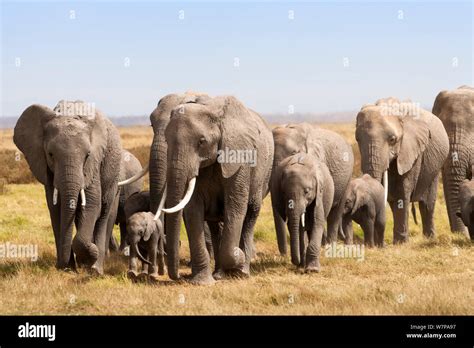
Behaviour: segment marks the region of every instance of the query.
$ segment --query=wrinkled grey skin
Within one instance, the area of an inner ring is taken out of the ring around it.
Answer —
[[[273,158],[273,142],[271,132],[264,120],[258,114],[248,109],[234,97],[199,98],[193,103],[182,104],[174,109],[165,133],[168,148],[167,189],[166,208],[174,207],[182,200],[190,180],[196,176],[196,185],[191,200],[184,209],[184,218],[189,239],[192,267],[192,275],[191,282],[199,284],[210,284],[214,282],[209,265],[210,258],[205,246],[204,229],[204,221],[208,222],[213,238],[213,244],[216,261],[216,278],[220,278],[225,271],[233,271],[242,275],[248,275],[250,270],[250,260],[253,255],[253,230],[263,199],[267,193]],[[171,279],[178,280],[179,246],[179,236],[182,211],[166,215],[167,255],[168,273]],[[218,150],[256,150],[256,166],[246,163],[217,163]],[[219,233],[219,224],[222,220],[223,224],[220,238],[215,238]]]
[[[125,202],[130,196],[141,191],[143,187],[144,178],[143,177],[132,183],[119,188],[120,192],[119,203],[115,224],[118,224],[120,228],[120,247],[117,246],[112,235],[110,249],[114,251],[118,250],[122,251],[127,245],[126,235],[127,235],[126,227]],[[142,165],[136,157],[127,150],[122,151],[121,167],[119,181],[125,180],[142,171]],[[108,227],[113,229],[113,225]]]
[[[460,209],[458,197],[459,193],[459,186],[463,180],[472,177],[471,167],[474,163],[474,88],[467,86],[462,86],[455,90],[451,91],[443,91],[438,94],[434,103],[433,110],[433,114],[437,115],[443,123],[449,138],[450,150],[449,156],[443,166],[442,173],[444,193],[446,200],[447,210],[450,223],[450,227],[453,232],[461,232],[465,233],[465,228],[463,222],[456,214]]]
[[[352,219],[361,226],[364,233],[364,244],[369,247],[384,247],[384,234],[386,221],[384,191],[384,187],[380,182],[374,179],[369,174],[365,174],[359,178],[351,180],[347,188],[344,199],[343,227],[351,243],[353,238]]]
[[[130,245],[129,271],[127,272],[129,278],[135,280],[142,277],[147,277],[151,280],[157,280],[158,275],[165,275],[164,263],[165,237],[161,220],[154,221],[154,214],[150,212],[139,212],[131,215],[127,220],[127,239]],[[141,276],[138,272],[138,259],[142,260],[142,267]],[[139,251],[141,249],[146,251],[145,256]]]
[[[45,187],[46,197],[55,238],[57,254],[57,267],[61,269],[76,269],[74,253],[79,263],[89,267],[93,273],[103,274],[103,264],[110,233],[107,229],[107,224],[115,219],[119,198],[117,186],[119,175],[121,156],[121,146],[119,134],[113,124],[97,110],[94,117],[82,116],[57,116],[53,110],[45,106],[35,104],[27,108],[20,117],[15,127],[13,141],[23,153],[34,175]],[[86,207],[81,206],[80,189],[85,189]],[[55,186],[59,192],[56,205],[53,205],[53,192]],[[77,232],[73,241],[72,232],[74,222]]]
[[[320,260],[321,244],[327,218],[332,207],[334,198],[334,185],[332,177],[326,165],[313,155],[302,153],[298,153],[281,161],[273,173],[275,181],[279,183],[280,200],[278,206],[278,212],[283,219],[288,221],[288,227],[290,234],[291,262],[298,267],[304,267],[305,272],[320,272]],[[307,232],[308,246],[305,240],[305,232]],[[305,222],[303,227],[302,218],[303,212]]]
[[[465,179],[459,187],[459,202],[460,210],[456,213],[459,218],[462,219],[463,223],[467,226],[468,230],[471,240],[474,240],[474,180],[469,180]]]
[[[352,147],[338,134],[332,131],[323,129],[317,126],[305,123],[274,127],[273,132],[275,152],[274,159],[273,168],[277,168],[282,160],[299,152],[309,153],[327,166],[332,176],[335,188],[334,199],[331,211],[328,217],[328,237],[329,241],[335,241],[337,238],[337,234],[341,219],[343,206],[341,202],[343,195],[352,175],[354,162]],[[281,194],[278,189],[280,183],[272,177],[271,182],[271,196],[275,226],[279,250],[282,255],[286,255],[287,251],[287,245],[285,221],[278,212],[278,204],[282,201]]]
[[[433,237],[435,233],[433,217],[437,193],[439,172],[448,155],[449,147],[448,137],[441,121],[431,113],[415,106],[403,106],[396,98],[381,99],[374,105],[365,105],[357,115],[356,136],[361,156],[362,172],[370,175],[378,181],[382,181],[384,171],[388,169],[388,198],[394,217],[394,244],[401,243],[408,241],[408,225],[409,203],[418,201],[423,225],[423,234],[427,237]],[[398,108],[399,112],[392,112]]]
[[[165,135],[165,130],[169,122],[172,110],[178,105],[189,102],[194,102],[198,97],[205,98],[205,94],[189,92],[182,94],[170,94],[161,98],[157,106],[150,115],[150,119],[154,134],[150,150],[149,169],[149,177],[150,191],[151,207],[150,211],[156,213],[160,201],[162,197],[166,182],[167,168],[167,145]]]

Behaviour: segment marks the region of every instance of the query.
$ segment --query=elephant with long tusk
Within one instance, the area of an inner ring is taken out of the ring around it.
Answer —
[[[93,273],[102,274],[105,254],[111,234],[107,229],[107,224],[115,218],[118,202],[118,181],[121,156],[121,144],[118,132],[111,122],[90,104],[79,101],[72,102],[60,101],[54,109],[35,104],[24,110],[15,127],[13,139],[16,145],[23,153],[36,179],[45,186],[46,196],[56,244],[57,258],[57,267],[63,269],[76,269],[75,255],[78,262],[88,267]],[[73,240],[73,224],[75,224],[77,232]]]
[[[363,173],[367,174],[385,185],[385,197],[388,201],[394,216],[394,230],[393,243],[402,243],[408,241],[408,219],[410,202],[419,202],[420,213],[422,217],[423,233],[426,237],[433,237],[435,233],[433,216],[437,193],[439,172],[448,156],[449,148],[449,140],[445,129],[441,121],[434,115],[411,102],[402,102],[394,98],[385,98],[374,103],[363,106],[357,116],[355,137],[358,143],[361,156],[361,164]]]
[[[180,221],[183,214],[189,239],[192,270],[191,282],[197,284],[212,284],[214,280],[210,267],[210,258],[206,248],[204,231],[207,220],[212,235],[216,266],[214,277],[219,279],[229,271],[248,277],[250,270],[250,261],[253,256],[253,230],[263,199],[267,193],[273,158],[273,141],[271,131],[263,119],[255,112],[246,108],[240,101],[230,96],[211,98],[206,96],[177,106],[172,110],[170,119],[164,134],[166,139],[168,164],[165,178],[166,200],[159,196],[157,207],[167,205],[161,209],[165,214],[165,227],[167,242],[168,275],[173,279],[178,279]],[[218,225],[223,222],[222,230]]]

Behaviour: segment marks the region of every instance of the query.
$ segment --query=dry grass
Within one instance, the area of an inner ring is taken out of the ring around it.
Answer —
[[[106,276],[94,279],[82,270],[78,275],[55,270],[54,242],[42,186],[37,184],[9,185],[0,199],[0,243],[38,244],[40,256],[37,262],[14,259],[0,259],[0,314],[283,314],[474,314],[474,247],[465,236],[451,234],[446,214],[445,202],[440,189],[436,212],[437,238],[430,242],[421,236],[420,227],[410,221],[410,242],[402,246],[391,246],[393,221],[389,212],[386,236],[387,248],[367,250],[363,261],[345,258],[329,258],[322,254],[322,273],[307,275],[297,273],[288,260],[278,256],[270,204],[267,197],[257,224],[255,233],[258,257],[252,264],[252,275],[250,279],[232,279],[221,281],[210,287],[192,286],[184,282],[172,283],[164,276],[159,284],[133,284],[126,277],[127,262],[123,256],[113,255],[106,262]],[[131,149],[149,145],[152,133],[150,127],[136,127],[120,130],[125,148]],[[331,125],[327,128],[336,129],[353,142],[353,125]],[[185,262],[189,257],[187,242],[183,237],[181,274],[191,273]],[[0,149],[7,147],[7,140],[2,139]],[[357,237],[363,236],[358,226],[355,230]]]

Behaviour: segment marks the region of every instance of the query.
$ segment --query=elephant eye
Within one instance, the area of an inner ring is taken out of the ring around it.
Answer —
[[[389,143],[390,145],[394,145],[395,144],[397,139],[395,135],[391,135],[389,138]]]
[[[50,152],[48,153],[49,157],[51,157],[52,159],[53,155],[51,152]]]
[[[205,137],[201,137],[199,140],[198,145],[199,143],[199,147],[200,146],[204,145],[207,141]]]
[[[307,186],[304,190],[304,193],[307,194],[310,192],[310,188],[308,187]]]
[[[86,155],[86,159],[89,158],[89,157],[91,153],[89,150]]]

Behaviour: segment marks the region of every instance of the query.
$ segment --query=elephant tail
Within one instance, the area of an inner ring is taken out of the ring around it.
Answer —
[[[417,220],[416,211],[415,202],[412,202],[412,204],[411,209],[414,221],[417,226],[418,224]]]

